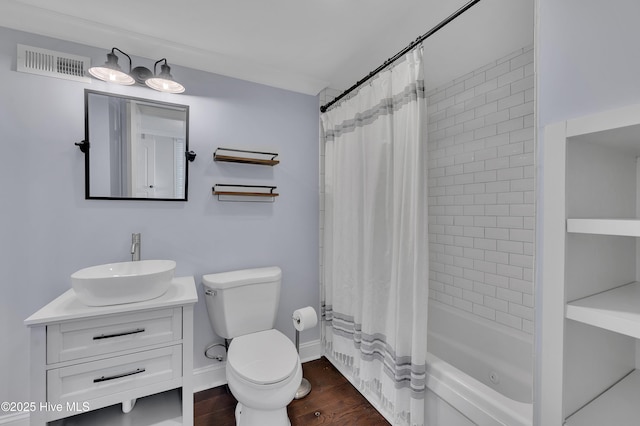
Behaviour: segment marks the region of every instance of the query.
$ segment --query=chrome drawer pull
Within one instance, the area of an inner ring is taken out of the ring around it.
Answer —
[[[129,372],[116,375],[107,377],[103,376],[99,378],[93,380],[94,383],[104,382],[107,381],[125,377],[145,372],[146,370],[143,368],[139,368],[135,370],[130,372]]]
[[[109,334],[103,334],[98,336],[94,336],[93,339],[94,340],[106,339],[111,338],[129,335],[145,332],[145,328],[140,328],[133,330],[124,332]]]

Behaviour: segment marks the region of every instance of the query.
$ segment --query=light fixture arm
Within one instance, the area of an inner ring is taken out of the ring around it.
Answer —
[[[162,58],[154,63],[154,76],[157,75],[156,70],[157,64],[163,61],[165,66],[168,65],[167,62],[166,58]]]
[[[116,47],[113,47],[111,53],[111,54],[115,55],[115,53],[114,53],[116,50],[128,58],[129,62],[129,73],[131,73],[132,67],[132,61],[130,56],[121,50]]]

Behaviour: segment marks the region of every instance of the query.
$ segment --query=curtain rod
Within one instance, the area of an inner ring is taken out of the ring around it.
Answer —
[[[481,0],[471,0],[449,16],[439,23],[426,33],[418,38],[402,50],[387,60],[385,62],[362,79],[356,82],[354,85],[347,89],[334,99],[319,109],[322,113],[326,112],[329,108],[357,88],[383,70],[398,59],[407,53],[412,50],[426,39],[455,19],[480,1]]]

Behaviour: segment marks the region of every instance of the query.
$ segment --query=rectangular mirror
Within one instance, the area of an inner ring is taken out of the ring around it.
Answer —
[[[188,122],[189,110],[188,106],[85,90],[85,141],[90,143],[85,153],[85,195],[87,199],[111,199],[170,200],[187,201],[188,163],[185,156],[188,151]]]

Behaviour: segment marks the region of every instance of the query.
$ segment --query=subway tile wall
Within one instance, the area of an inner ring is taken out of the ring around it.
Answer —
[[[534,178],[534,90],[533,46],[515,51],[511,54],[428,92],[429,243],[430,253],[430,298],[533,335],[533,271],[535,207]]]

